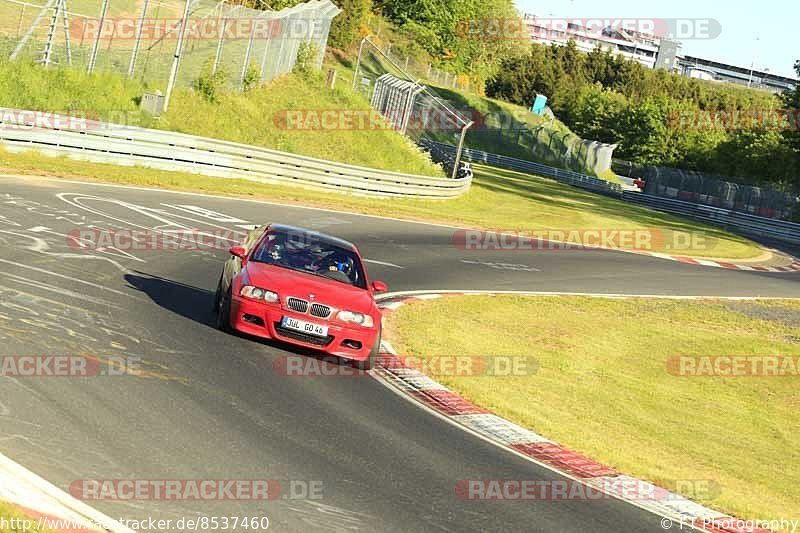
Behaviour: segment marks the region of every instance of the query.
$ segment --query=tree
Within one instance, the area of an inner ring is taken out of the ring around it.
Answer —
[[[337,0],[337,4],[343,11],[333,19],[329,39],[330,45],[340,48],[346,48],[353,44],[361,38],[361,29],[366,26],[367,19],[371,12],[372,8],[372,0]]]
[[[467,74],[481,85],[498,70],[498,66],[502,59],[521,50],[527,46],[522,34],[512,35],[507,26],[494,27],[495,22],[520,20],[520,16],[514,7],[512,0],[378,0],[377,5],[385,15],[408,33],[414,36],[440,67],[455,73]]]
[[[793,90],[785,92],[783,96],[783,103],[786,109],[789,121],[789,126],[783,135],[783,141],[785,146],[796,154],[800,160],[800,85]],[[794,68],[800,78],[800,60],[795,62]]]

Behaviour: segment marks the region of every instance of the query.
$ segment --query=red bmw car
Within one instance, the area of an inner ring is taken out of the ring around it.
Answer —
[[[388,289],[381,281],[369,282],[359,252],[353,244],[330,236],[294,227],[272,224],[252,231],[245,245],[230,248],[231,257],[225,264],[216,292],[214,303],[217,325],[220,329],[231,330],[320,350],[336,356],[356,361],[365,369],[371,368],[377,356],[381,338],[381,315],[373,295]]]

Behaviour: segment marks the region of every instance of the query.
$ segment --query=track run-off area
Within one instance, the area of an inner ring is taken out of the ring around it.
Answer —
[[[190,250],[122,250],[111,247],[83,249],[74,238],[76,230],[141,230],[166,233],[190,229],[217,235],[273,221],[313,229],[355,242],[366,260],[370,278],[386,282],[391,291],[520,291],[681,296],[800,297],[800,274],[741,271],[700,266],[628,253],[593,250],[492,251],[463,249],[453,244],[454,228],[293,206],[193,194],[35,178],[0,178],[0,356],[87,356],[101,364],[135,362],[129,372],[105,372],[92,377],[0,377],[0,452],[66,491],[87,480],[277,480],[283,490],[274,500],[101,499],[85,502],[114,519],[267,516],[272,530],[389,531],[664,531],[659,516],[618,500],[580,501],[465,501],[457,496],[459,479],[562,479],[561,475],[456,427],[402,397],[371,377],[293,377],[280,373],[278,361],[298,350],[220,332],[213,327],[212,302],[221,266],[228,253],[222,245]]]

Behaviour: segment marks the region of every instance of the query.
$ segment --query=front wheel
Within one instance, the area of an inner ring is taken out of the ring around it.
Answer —
[[[222,282],[223,278],[221,275],[215,292],[212,310],[214,313],[218,313],[222,295]]]
[[[367,371],[373,369],[377,364],[378,356],[380,352],[380,347],[382,334],[382,330],[379,330],[379,332],[375,342],[367,358],[367,359],[358,362],[358,367],[360,370]]]
[[[222,296],[217,309],[216,322],[216,327],[221,330],[227,332],[231,331],[230,322],[231,301],[232,287],[230,287]]]

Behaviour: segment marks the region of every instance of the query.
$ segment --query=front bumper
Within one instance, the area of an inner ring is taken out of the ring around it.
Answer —
[[[279,303],[272,304],[259,302],[233,295],[231,302],[230,326],[240,332],[268,339],[274,339],[309,348],[320,350],[335,356],[359,361],[367,359],[378,335],[379,322],[372,328],[356,326],[346,326],[331,320],[320,319],[283,308]],[[317,323],[328,326],[328,337],[322,338],[282,328],[280,324],[283,316],[288,316],[301,320]]]

